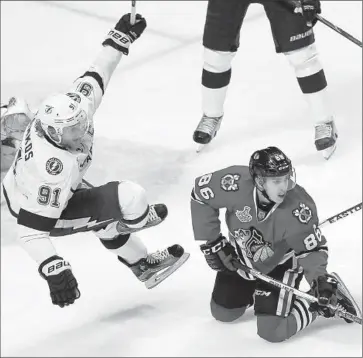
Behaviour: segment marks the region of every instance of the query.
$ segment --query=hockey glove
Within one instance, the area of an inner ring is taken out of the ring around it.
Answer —
[[[303,16],[306,21],[308,26],[312,27],[316,24],[317,20],[316,15],[321,13],[321,4],[319,0],[304,0],[298,1],[290,0],[289,3],[294,6],[294,11],[295,13],[299,13]]]
[[[101,44],[104,46],[110,46],[128,56],[129,51],[129,47],[135,40],[141,36],[147,25],[145,18],[138,14],[136,16],[135,24],[131,25],[130,18],[131,14],[130,13],[123,15],[116,25],[114,29],[110,30],[105,41]]]
[[[43,278],[47,281],[49,286],[51,299],[53,304],[62,307],[67,306],[74,303],[74,301],[80,297],[80,292],[78,288],[78,284],[72,272],[70,264],[58,256],[52,256],[40,264],[38,271]]]
[[[224,236],[220,235],[217,239],[210,242],[205,243],[200,246],[201,250],[205,256],[205,258],[208,264],[213,270],[220,271],[237,271],[237,268],[233,266],[232,260],[237,258],[234,247],[230,244]]]
[[[326,274],[319,277],[313,281],[312,286],[312,293],[317,299],[318,297],[318,302],[315,302],[310,305],[310,311],[314,312],[315,311],[327,318],[333,317],[336,314],[326,306],[330,304],[336,305],[337,301],[336,295],[338,282],[332,275]]]

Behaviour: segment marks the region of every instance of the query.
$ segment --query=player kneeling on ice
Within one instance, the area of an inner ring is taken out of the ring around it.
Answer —
[[[317,211],[314,201],[304,189],[295,183],[295,172],[289,159],[282,151],[275,147],[269,147],[252,153],[249,166],[233,166],[196,178],[191,200],[191,211],[194,234],[196,241],[207,241],[200,246],[209,266],[217,272],[210,305],[212,314],[218,321],[231,322],[242,316],[249,307],[254,305],[259,336],[270,342],[284,341],[309,325],[320,315],[328,318],[336,315],[329,305],[336,305],[354,315],[361,314],[359,309],[349,292],[337,274],[327,274],[328,251],[326,240],[319,229]],[[318,304],[311,304],[303,298],[294,295],[286,289],[276,288],[250,274],[237,269],[241,264],[254,269],[290,286],[298,288],[303,275],[311,286],[310,294],[318,298]],[[219,217],[219,209],[226,209],[226,222],[229,232],[228,239],[222,235]]]
[[[135,234],[138,231],[157,225],[163,221],[167,215],[167,207],[163,204],[149,205],[143,188],[136,184],[128,181],[114,181],[98,187],[93,187],[82,184],[82,179],[91,164],[94,132],[93,123],[93,116],[100,103],[111,76],[124,53],[128,54],[130,44],[140,36],[146,27],[146,21],[141,15],[137,14],[135,25],[130,23],[130,14],[126,14],[119,20],[114,29],[110,31],[97,58],[89,70],[76,80],[68,92],[48,97],[41,105],[26,130],[12,166],[3,180],[3,193],[10,212],[17,220],[20,241],[23,247],[39,265],[39,273],[48,283],[53,304],[63,307],[72,303],[81,296],[77,281],[68,262],[58,255],[49,237],[67,235],[79,232],[92,231],[98,236],[105,247],[117,255],[119,260],[130,268],[139,280],[145,283],[148,288],[154,287],[184,263],[188,257],[181,246],[175,245],[156,253],[148,254],[146,247]]]

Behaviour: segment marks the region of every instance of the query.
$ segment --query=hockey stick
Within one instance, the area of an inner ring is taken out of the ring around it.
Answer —
[[[136,20],[136,0],[132,0],[131,3],[131,15],[130,19],[131,25],[134,25]]]
[[[329,27],[341,35],[354,43],[362,48],[362,42],[357,39],[345,31],[327,20],[323,17],[319,15],[316,15],[316,18],[325,25]]]
[[[341,35],[354,43],[359,46],[362,47],[362,42],[357,39],[342,29],[330,22],[320,15],[316,13],[316,19],[332,29]],[[291,2],[283,1],[279,1],[278,4],[288,10],[291,11],[296,14],[301,14],[301,17],[303,12],[303,11],[300,4],[300,7],[296,5],[294,6]]]
[[[238,268],[237,272],[240,276],[242,271],[252,275],[257,278],[268,283],[269,284],[278,288],[283,289],[296,295],[310,302],[318,302],[317,298],[309,294],[292,287],[279,281],[274,279],[269,276],[262,273],[252,268],[247,267],[235,259],[233,262],[234,266]],[[344,318],[357,323],[361,325],[362,323],[362,318],[352,314],[344,311],[342,308],[330,304],[326,306],[335,313],[338,317]]]
[[[320,228],[328,224],[331,224],[336,222],[341,219],[346,217],[362,209],[362,202],[358,204],[335,215],[332,216],[324,220],[318,225]]]

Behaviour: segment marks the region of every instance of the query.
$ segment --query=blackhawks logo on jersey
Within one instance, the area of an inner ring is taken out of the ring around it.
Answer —
[[[308,224],[308,223],[312,217],[313,216],[312,213],[311,209],[306,205],[304,203],[300,203],[299,208],[293,210],[293,215],[298,218],[298,219],[301,223]]]
[[[258,230],[252,227],[246,230],[242,229],[235,230],[234,235],[235,239],[237,243],[246,254],[248,258],[253,260],[255,262],[261,261],[262,262],[274,255],[274,251],[271,248],[271,244],[264,241],[262,234]]]
[[[235,182],[238,181],[240,179],[240,175],[236,174],[228,174],[224,176],[223,176],[221,180],[221,188],[225,191],[235,191],[239,190],[239,187],[237,183]]]

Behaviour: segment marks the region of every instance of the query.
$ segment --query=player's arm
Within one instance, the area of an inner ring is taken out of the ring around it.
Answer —
[[[93,105],[93,112],[96,111],[100,104],[111,77],[119,62],[123,54],[128,56],[130,44],[140,37],[146,27],[146,21],[141,15],[137,14],[135,24],[131,26],[130,18],[130,14],[126,14],[118,21],[114,28],[110,30],[106,38],[102,43],[102,47],[98,55],[87,71],[76,80],[69,92],[77,92],[81,93],[89,99]]]
[[[221,182],[225,179],[227,175],[235,175],[235,187],[238,188],[240,176],[237,167],[230,167],[215,172],[206,174],[196,178],[194,184],[191,195],[191,212],[192,222],[195,240],[214,240],[220,235],[221,231],[219,216],[219,210],[222,208],[226,208],[232,205],[235,194],[235,190],[224,190]]]
[[[31,181],[32,189],[27,192],[20,201],[20,208],[17,219],[19,227],[19,238],[20,242],[24,248],[35,261],[39,264],[50,257],[57,254],[49,238],[49,234],[55,225],[66,205],[71,192],[72,173],[71,169],[66,167],[65,161],[58,158],[50,158],[38,166],[38,171],[34,173],[33,181]],[[47,170],[54,174],[47,174]]]
[[[294,218],[291,218],[290,227],[288,231],[286,240],[289,245],[295,252],[299,265],[303,266],[305,278],[310,285],[318,277],[327,274],[328,250],[327,241],[318,226],[318,217],[315,204],[311,201],[304,208],[300,207],[300,210],[307,210],[304,212],[299,211],[299,209],[294,209],[293,214]]]
[[[236,255],[232,246],[228,241],[221,233],[221,223],[219,219],[220,208],[228,208],[232,206],[235,199],[235,192],[240,185],[239,181],[241,177],[237,167],[230,167],[225,169],[204,175],[196,178],[191,195],[191,209],[192,223],[195,240],[200,241],[207,241],[200,246],[208,264],[213,270],[220,271],[234,271],[236,270],[231,261]],[[228,176],[228,188],[224,182]]]
[[[49,233],[56,223],[68,201],[71,187],[72,178],[64,169],[58,158],[50,158],[46,164],[48,171],[53,174],[44,174],[44,169],[40,172],[42,180],[34,181],[34,186],[21,201],[17,221],[19,228],[19,241],[28,254],[38,263],[38,271],[42,278],[46,280],[49,287],[51,299],[53,304],[62,307],[72,304],[80,297],[80,292],[78,288],[78,283],[73,274],[70,264],[60,256],[57,253],[49,237]],[[64,175],[60,175],[62,171]]]

